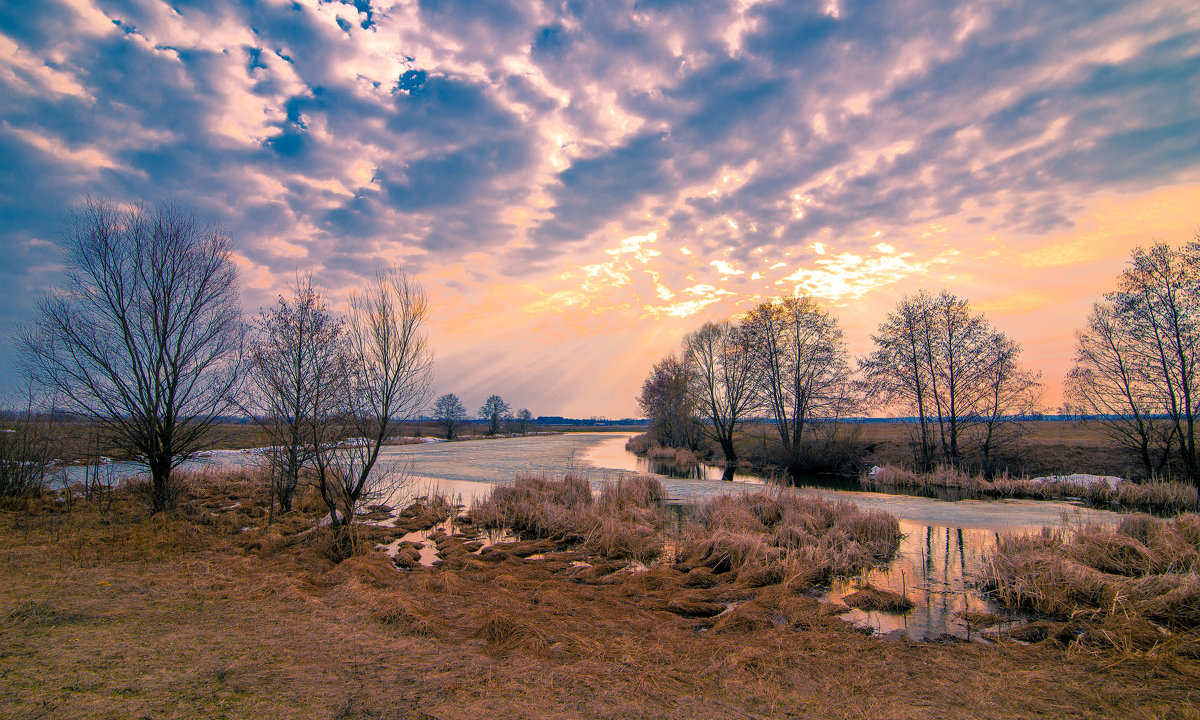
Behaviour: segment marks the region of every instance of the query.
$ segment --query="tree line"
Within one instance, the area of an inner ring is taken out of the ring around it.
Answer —
[[[1021,346],[953,293],[920,291],[902,298],[871,335],[873,350],[852,362],[836,319],[809,296],[767,300],[737,319],[708,323],[684,337],[679,350],[654,364],[637,398],[656,440],[668,446],[696,449],[711,441],[731,464],[738,461],[737,432],[747,420],[767,420],[777,435],[778,456],[784,464],[798,464],[814,442],[826,440],[838,421],[851,413],[891,407],[915,416],[912,444],[914,465],[927,469],[941,463],[959,466],[969,462],[990,473],[998,468],[998,455],[1025,431],[1016,418],[1037,411],[1042,391],[1041,376],[1020,366]],[[1134,250],[1114,289],[1095,304],[1076,340],[1075,362],[1064,383],[1067,404],[1096,418],[1102,431],[1138,457],[1147,476],[1179,475],[1200,487],[1200,451],[1195,440],[1200,420],[1200,380],[1197,376],[1197,351],[1200,347],[1200,235],[1180,249],[1161,242]]]
[[[937,462],[961,463],[968,450],[980,452],[986,464],[1010,437],[1011,416],[1033,411],[1039,397],[1039,377],[1018,367],[1019,345],[954,295],[946,291],[936,295],[925,292],[903,298],[872,336],[875,351],[853,363],[836,318],[809,296],[787,297],[763,302],[738,319],[708,323],[684,337],[680,350],[654,365],[637,400],[651,421],[652,431],[663,444],[700,450],[705,440],[715,443],[728,463],[738,462],[737,433],[746,420],[766,419],[775,430],[779,461],[792,467],[802,465],[817,444],[829,442],[837,422],[849,414],[885,406],[911,407],[918,416],[915,461],[926,468]]]
[[[62,283],[39,302],[33,319],[16,336],[30,380],[52,397],[55,409],[93,421],[149,472],[152,508],[159,512],[175,505],[174,469],[213,444],[212,428],[226,416],[250,414],[265,432],[272,504],[287,512],[302,481],[311,482],[326,505],[334,527],[352,522],[357,504],[389,494],[405,477],[404,469],[383,459],[380,450],[399,424],[428,407],[432,356],[423,327],[430,310],[421,284],[398,268],[384,269],[350,295],[347,315],[335,315],[310,277],[297,277],[287,293],[247,323],[242,314],[232,241],[219,228],[176,204],[122,206],[90,198],[69,216],[62,238],[64,269]],[[498,396],[491,396],[480,411],[494,434],[509,417],[509,406]],[[447,394],[437,401],[450,438],[463,410],[456,397]],[[526,409],[515,416],[523,429],[532,416]],[[23,475],[4,486],[27,488]],[[30,445],[22,434],[8,445]]]
[[[477,411],[477,417],[487,425],[486,435],[495,436],[508,426],[515,426],[516,431],[525,435],[533,419],[532,411],[524,408],[517,410],[514,415],[511,411],[511,405],[500,396],[492,394]],[[447,440],[453,440],[457,429],[468,420],[467,411],[458,397],[451,392],[437,398],[431,410],[433,417],[442,428]]]

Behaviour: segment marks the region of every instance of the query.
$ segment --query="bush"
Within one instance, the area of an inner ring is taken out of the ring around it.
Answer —
[[[49,423],[36,420],[27,412],[13,421],[0,425],[0,498],[18,498],[39,495],[45,486],[47,477],[54,463],[53,429]]]

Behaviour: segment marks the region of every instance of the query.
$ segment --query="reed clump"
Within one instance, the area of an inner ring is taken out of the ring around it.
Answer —
[[[876,467],[861,478],[862,485],[870,489],[902,488],[909,489],[957,490],[988,496],[1047,500],[1054,499],[1082,499],[1099,506],[1117,506],[1153,512],[1174,513],[1200,509],[1200,497],[1195,486],[1189,483],[1154,480],[1139,482],[1124,481],[1110,485],[1107,481],[1081,482],[1065,479],[1046,479],[1014,478],[1005,473],[990,478],[980,473],[970,473],[948,465],[942,465],[927,473],[917,473],[890,465]]]
[[[678,466],[685,467],[699,463],[702,458],[693,449],[663,446],[649,432],[629,437],[624,448],[633,454],[651,459],[672,462]]]
[[[681,587],[699,587],[731,580],[747,588],[786,584],[800,589],[841,576],[850,576],[890,561],[899,547],[901,536],[898,521],[885,513],[860,510],[850,502],[831,503],[783,488],[710,498],[703,504],[672,513],[665,507],[666,493],[657,477],[632,474],[607,483],[594,500],[586,480],[570,476],[557,481],[538,476],[519,476],[512,485],[499,487],[470,511],[473,524],[486,529],[511,529],[527,539],[536,538],[605,558],[650,563],[661,558],[673,562],[676,569],[689,573],[672,580]],[[508,544],[487,549],[479,558],[496,562],[512,554]]]
[[[497,486],[487,499],[477,503],[471,510],[470,519],[476,526],[487,529],[509,529],[529,538],[548,539],[562,545],[579,545],[584,550],[612,558],[621,558],[647,562],[657,558],[663,552],[664,544],[656,528],[661,522],[659,507],[667,495],[660,482],[651,475],[624,476],[605,487],[596,501],[586,479],[568,474],[560,480],[534,475],[519,475],[511,485]]]
[[[657,442],[653,438],[650,433],[641,433],[630,437],[626,442],[625,449],[639,456],[645,456],[651,448],[657,446]]]
[[[866,611],[878,611],[896,613],[906,613],[915,606],[912,600],[905,595],[884,589],[877,588],[866,582],[857,587],[856,591],[842,598],[846,605]]]
[[[985,564],[985,588],[1003,605],[1061,618],[1092,623],[1089,638],[1112,638],[1124,628],[1139,635],[1125,640],[1138,647],[1148,635],[1143,631],[1148,620],[1173,633],[1193,633],[1200,628],[1200,532],[1200,517],[1190,513],[1167,521],[1146,515],[1132,515],[1122,519],[1116,528],[1085,526],[1072,532],[1048,529],[1034,535],[1002,535]]]
[[[791,492],[777,490],[716,497],[706,502],[697,512],[697,527],[677,549],[677,562],[692,567],[704,566],[715,573],[736,572],[739,581],[752,587],[785,582],[800,587],[825,582],[835,576],[853,575],[891,560],[898,549],[901,537],[898,521],[885,513],[862,511],[851,503],[833,503]]]

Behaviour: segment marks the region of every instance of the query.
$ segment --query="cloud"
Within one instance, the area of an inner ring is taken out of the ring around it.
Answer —
[[[267,302],[300,268],[311,268],[339,302],[382,264],[405,264],[450,306],[439,312],[437,336],[449,360],[438,382],[542,394],[526,403],[552,413],[628,414],[640,378],[628,376],[599,394],[573,369],[554,385],[517,379],[523,365],[511,327],[552,334],[559,340],[539,348],[538,370],[580,364],[568,354],[614,357],[637,376],[696,322],[732,315],[772,295],[809,291],[836,305],[862,339],[890,301],[921,284],[981,290],[997,314],[1016,316],[1046,299],[1027,287],[1079,271],[1096,283],[1097,268],[1117,266],[1133,234],[1097,246],[1089,240],[1093,219],[1162,189],[1159,211],[1182,213],[1188,188],[1200,181],[1199,12],[1189,3],[1017,3],[987,6],[917,3],[643,2],[624,4],[356,0],[259,3],[61,0],[24,6],[0,16],[0,204],[5,257],[0,266],[8,324],[27,316],[56,259],[52,241],[67,208],[85,194],[152,201],[168,195],[220,220],[239,243],[249,310]],[[1009,303],[987,279],[989,265],[1021,268]],[[1071,326],[1059,321],[1057,352],[1068,356]],[[1072,308],[1096,289],[1073,285]],[[477,358],[501,354],[499,375]]]

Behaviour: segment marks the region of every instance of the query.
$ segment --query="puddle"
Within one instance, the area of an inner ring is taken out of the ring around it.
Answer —
[[[452,516],[428,529],[409,532],[389,543],[376,545],[376,549],[384,551],[394,560],[402,544],[410,543],[416,546],[419,554],[419,564],[423,567],[431,567],[442,560],[432,537],[439,534],[456,535],[458,515]],[[500,543],[520,541],[520,536],[506,530],[490,530],[470,538],[462,537],[470,542],[479,543],[479,547],[472,552],[477,555],[485,548]],[[393,511],[389,517],[369,524],[379,527],[395,527],[398,517],[398,511]]]
[[[900,526],[905,535],[896,558],[888,567],[877,569],[857,578],[835,581],[822,599],[844,605],[844,598],[857,590],[857,585],[864,580],[875,587],[906,595],[916,606],[905,614],[852,609],[842,617],[881,636],[902,630],[914,639],[936,638],[946,633],[973,640],[980,636],[979,628],[969,628],[962,613],[989,613],[1012,618],[1011,613],[988,601],[977,590],[985,551],[995,543],[995,533],[987,530],[932,526],[901,520]]]

